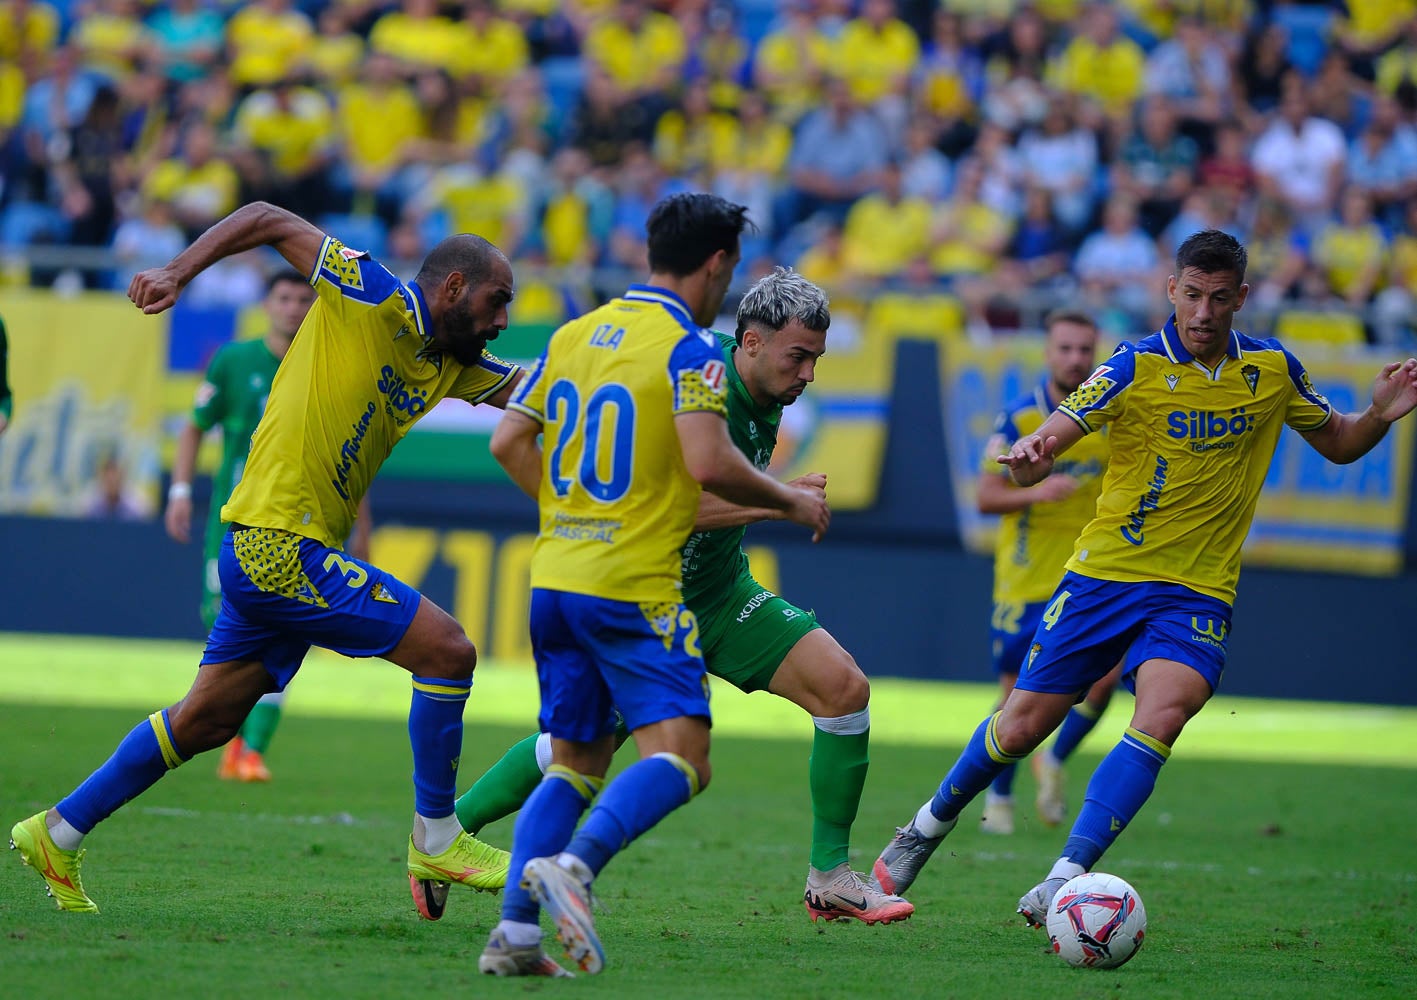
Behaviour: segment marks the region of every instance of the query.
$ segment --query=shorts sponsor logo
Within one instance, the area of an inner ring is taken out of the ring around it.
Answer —
[[[1198,616],[1191,616],[1192,640],[1210,645],[1223,650],[1229,626],[1225,620],[1208,617],[1202,621]]]
[[[737,622],[741,623],[746,621],[756,609],[776,596],[773,592],[763,590],[750,599],[742,608],[736,619]]]

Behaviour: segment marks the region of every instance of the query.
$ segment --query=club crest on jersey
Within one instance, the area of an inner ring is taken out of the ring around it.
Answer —
[[[1252,364],[1247,364],[1242,368],[1241,373],[1253,397],[1256,393],[1258,380],[1260,375],[1260,369],[1256,366]]]
[[[1168,385],[1169,390],[1174,392],[1175,389],[1181,377],[1179,374],[1171,373],[1165,373],[1164,377]]]

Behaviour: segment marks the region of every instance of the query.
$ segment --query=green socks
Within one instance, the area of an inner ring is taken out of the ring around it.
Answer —
[[[811,865],[819,871],[828,871],[848,860],[851,827],[856,817],[863,791],[869,763],[869,709],[838,718],[812,718],[816,727],[809,765],[809,784],[812,798],[813,826]]]
[[[241,728],[240,735],[246,747],[263,755],[268,748],[279,723],[282,709],[279,699],[268,700],[264,697],[251,710]]]
[[[526,800],[541,782],[543,775],[536,756],[536,746],[540,734],[533,733],[514,745],[461,796],[455,802],[455,812],[464,830],[475,835],[487,824],[518,811]]]

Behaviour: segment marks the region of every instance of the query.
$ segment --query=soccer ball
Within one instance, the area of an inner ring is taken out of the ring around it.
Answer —
[[[1141,898],[1130,884],[1115,875],[1091,871],[1072,878],[1059,889],[1049,909],[1046,925],[1054,952],[1074,967],[1115,968],[1127,962],[1143,944],[1146,927],[1146,914]]]

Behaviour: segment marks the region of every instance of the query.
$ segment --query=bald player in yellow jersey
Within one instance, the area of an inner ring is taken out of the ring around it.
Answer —
[[[539,910],[545,907],[570,957],[586,972],[600,972],[605,957],[591,917],[590,884],[614,855],[708,785],[710,716],[707,679],[695,614],[681,602],[681,550],[694,526],[702,487],[740,506],[777,509],[821,535],[830,518],[823,490],[813,485],[783,485],[755,468],[730,439],[727,423],[727,367],[718,340],[707,330],[722,304],[738,259],[747,210],[710,194],[671,195],[653,208],[647,224],[650,281],[559,329],[509,406],[492,440],[493,453],[523,490],[538,499],[541,525],[531,562],[531,635],[541,688],[540,727],[551,736],[552,763],[520,812],[515,830],[512,870],[499,922],[478,962],[482,972],[499,975],[567,975],[542,949]],[[617,707],[642,757],[606,786],[605,777],[614,751]],[[598,794],[600,798],[578,831],[577,822]]]
[[[1122,739],[1096,768],[1062,854],[1045,879],[1019,899],[1017,909],[1031,926],[1042,926],[1054,897],[1066,880],[1091,869],[1145,804],[1181,730],[1215,693],[1224,667],[1241,551],[1280,433],[1287,424],[1328,460],[1341,464],[1357,461],[1380,441],[1391,424],[1417,407],[1417,358],[1386,365],[1375,378],[1371,404],[1363,413],[1339,414],[1313,386],[1300,361],[1277,341],[1251,338],[1232,329],[1233,318],[1248,297],[1246,249],[1228,234],[1207,229],[1181,243],[1166,291],[1175,312],[1160,331],[1133,344],[1125,342],[1032,433],[1024,435],[999,459],[1019,486],[1032,486],[1049,476],[1059,458],[1088,434],[1109,427],[1111,454],[1096,515],[1077,539],[1064,576],[1043,615],[1014,690],[1001,710],[982,722],[935,794],[893,838],[875,864],[877,878],[902,893],[956,824],[961,810],[1006,766],[1033,751],[1089,687],[1122,659],[1124,681],[1137,696],[1133,715]]]
[[[344,246],[301,218],[265,203],[241,207],[205,233],[167,265],[137,274],[128,295],[148,315],[168,310],[193,278],[220,259],[260,246],[272,246],[308,280],[318,294],[276,375],[240,481],[221,515],[230,524],[218,562],[223,600],[192,688],[180,702],[145,719],[121,742],[113,756],[57,806],[16,824],[10,834],[24,861],[39,870],[61,909],[96,912],[79,879],[80,843],[95,825],[191,757],[228,742],[262,694],[284,689],[312,644],[352,656],[381,656],[413,674],[409,729],[414,761],[415,816],[407,854],[411,881],[436,879],[480,889],[499,889],[505,880],[507,856],[465,835],[454,816],[455,780],[462,739],[462,713],[471,685],[477,652],[456,621],[405,583],[342,549],[362,498],[384,459],[417,419],[446,396],[504,407],[524,373],[484,350],[507,324],[507,306],[514,293],[511,265],[496,247],[474,235],[452,236],[431,250],[415,280],[405,284],[362,251]]]

